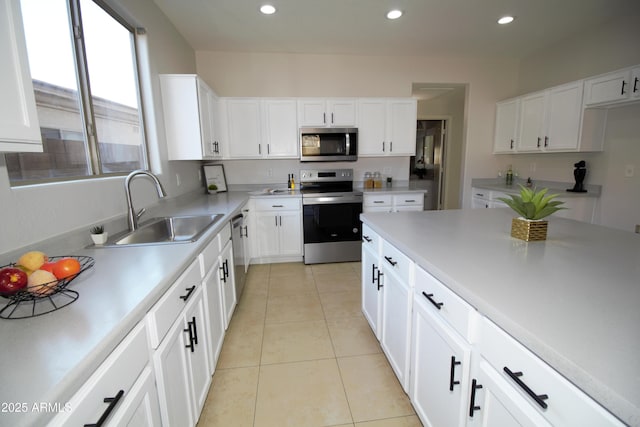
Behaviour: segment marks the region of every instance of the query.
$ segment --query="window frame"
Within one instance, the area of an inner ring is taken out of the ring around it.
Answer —
[[[87,161],[88,175],[70,176],[62,176],[49,178],[27,179],[16,182],[9,182],[12,188],[42,184],[49,184],[68,181],[78,181],[98,179],[109,177],[124,176],[131,172],[104,172],[101,161],[97,131],[95,109],[91,91],[82,22],[80,0],[65,0],[67,7],[76,75],[78,86],[78,99],[87,153]],[[134,64],[133,69],[138,109],[139,130],[141,135],[141,169],[149,169],[149,147],[147,135],[146,118],[143,102],[142,85],[140,77],[141,72],[138,35],[145,34],[145,30],[132,25],[108,4],[102,0],[87,0],[91,1],[131,33],[131,52]]]

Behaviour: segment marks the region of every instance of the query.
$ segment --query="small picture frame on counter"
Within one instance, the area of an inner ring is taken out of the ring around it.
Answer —
[[[223,165],[203,165],[207,192],[213,194],[227,191],[227,186],[225,174]],[[210,188],[214,188],[215,190],[210,190]]]

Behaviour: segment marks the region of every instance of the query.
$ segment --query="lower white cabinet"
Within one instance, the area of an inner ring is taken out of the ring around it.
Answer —
[[[204,298],[206,302],[206,309],[205,313],[208,332],[208,344],[209,368],[211,376],[214,372],[223,343],[225,334],[225,319],[223,312],[222,287],[219,272],[220,260],[216,258],[215,262],[203,279],[203,288]]]
[[[361,267],[362,269],[362,311],[376,337],[381,340],[381,324],[382,296],[381,273],[379,261],[380,256],[379,251],[378,240],[374,237],[374,233],[365,225],[363,227],[363,237]]]
[[[393,269],[395,261],[387,259],[383,249],[381,261],[382,278],[381,278],[383,290],[382,297],[382,320],[381,345],[383,350],[404,390],[408,391],[409,377],[409,365],[411,330],[412,293],[408,282]]]
[[[145,323],[141,321],[126,337],[68,402],[69,411],[61,412],[49,422],[50,427],[88,425],[106,423],[110,425],[158,425],[159,413],[157,395],[154,388],[150,390],[148,383],[153,384],[153,373],[149,368],[149,353]],[[133,419],[152,421],[152,424],[130,424]]]
[[[233,258],[231,241],[228,239],[225,245],[221,252],[218,269],[221,290],[223,314],[223,318],[225,330],[227,329],[231,320],[237,301],[237,297],[235,287]]]
[[[396,193],[394,192],[393,194],[389,193],[385,194],[364,194],[363,201],[363,212],[390,212],[413,211],[420,211],[424,210],[424,193],[420,192]]]
[[[206,397],[211,380],[206,337],[206,328],[202,288],[197,288],[191,296],[183,315],[177,320],[153,356],[153,360],[157,376],[157,381],[162,419],[162,424],[168,426],[195,426]]]
[[[255,209],[254,213],[255,229],[254,239],[257,258],[262,258],[269,260],[280,257],[302,257],[302,217],[301,198],[269,198],[267,199],[256,199],[254,204]]]

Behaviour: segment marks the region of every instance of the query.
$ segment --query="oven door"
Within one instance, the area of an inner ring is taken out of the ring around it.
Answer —
[[[317,243],[361,241],[362,234],[361,227],[361,223],[359,217],[362,212],[362,202],[349,202],[344,200],[338,201],[326,201],[332,197],[322,197],[311,200],[305,199],[303,209],[303,226],[304,244]]]

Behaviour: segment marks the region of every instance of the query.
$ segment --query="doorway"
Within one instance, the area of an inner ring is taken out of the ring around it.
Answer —
[[[445,165],[446,147],[448,123],[447,119],[439,119],[437,120],[417,120],[416,129],[416,155],[410,157],[410,180],[413,187],[424,188],[428,191],[425,198],[425,210],[440,210],[444,208]]]

